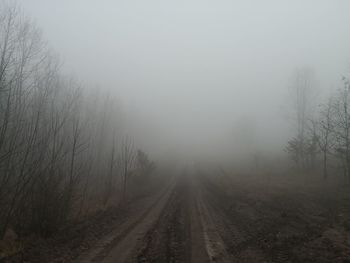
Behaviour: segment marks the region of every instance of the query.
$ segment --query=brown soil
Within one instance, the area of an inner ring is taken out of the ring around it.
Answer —
[[[231,262],[350,262],[350,232],[346,225],[350,219],[348,194],[341,195],[331,192],[312,190],[305,192],[286,188],[282,189],[272,188],[268,190],[264,187],[252,184],[244,185],[227,181],[223,182],[219,180],[201,177],[202,184],[209,209],[214,218],[217,229],[225,244],[227,252],[232,256]]]
[[[184,172],[161,191],[144,197],[130,204],[127,209],[106,211],[69,228],[51,240],[44,240],[33,243],[23,256],[26,262],[171,262],[192,262],[196,263],[223,262],[350,262],[350,195],[347,189],[296,188],[259,185],[253,182],[247,183],[225,175],[216,175],[211,172]]]

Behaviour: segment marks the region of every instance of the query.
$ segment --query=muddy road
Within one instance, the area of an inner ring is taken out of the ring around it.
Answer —
[[[153,198],[149,202],[134,218],[121,225],[100,241],[98,246],[77,258],[76,262],[192,262],[196,263],[215,262],[350,262],[350,235],[346,224],[350,218],[346,205],[334,206],[334,202],[340,204],[339,200],[328,200],[319,193],[313,194],[266,191],[262,189],[237,185],[226,178],[208,176],[204,173],[198,172],[186,172],[173,180],[166,189]],[[336,216],[340,214],[341,219]]]
[[[100,240],[96,246],[78,257],[74,262],[182,262],[212,262],[208,254],[203,225],[203,219],[197,203],[197,193],[195,190],[195,181],[190,178],[189,174],[185,173],[180,176],[174,178],[165,190],[158,194],[158,196],[150,199],[148,203],[144,205],[143,209],[136,211],[133,218],[120,225],[113,231]]]
[[[101,239],[90,249],[78,257],[74,262],[103,262],[107,263],[118,262],[196,262],[200,263],[211,262],[231,262],[231,257],[227,253],[223,241],[218,232],[208,209],[207,203],[203,198],[202,191],[198,179],[193,176],[189,173],[184,173],[177,177],[160,193],[156,197],[150,198],[149,202],[144,204],[143,208],[135,212],[134,217],[119,225],[110,233]]]
[[[77,241],[75,247],[84,247],[79,250],[71,249],[72,253],[67,257],[68,252],[61,251],[46,258],[31,258],[25,262],[103,262],[107,263],[118,262],[191,262],[196,263],[219,262],[350,262],[350,195],[328,194],[324,191],[289,190],[270,187],[269,189],[248,184],[240,184],[223,175],[214,176],[207,171],[186,171],[175,177],[162,189],[131,204],[125,214],[111,217],[104,224],[103,233],[99,229],[91,228],[97,237],[86,246]],[[87,228],[85,232],[88,240],[91,231]],[[78,231],[79,236],[85,231]]]

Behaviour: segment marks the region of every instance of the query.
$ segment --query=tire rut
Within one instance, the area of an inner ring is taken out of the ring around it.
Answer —
[[[106,237],[101,240],[94,250],[85,255],[81,255],[76,262],[115,262],[115,258],[118,258],[118,262],[127,262],[129,255],[140,237],[156,219],[159,215],[173,191],[175,182],[171,182],[167,188],[161,193],[157,197],[143,212],[120,225]]]
[[[190,231],[191,233],[190,212],[188,202],[188,187],[180,180],[162,213],[154,225],[149,229],[147,233],[141,241],[133,259],[132,262],[191,262],[191,242]]]

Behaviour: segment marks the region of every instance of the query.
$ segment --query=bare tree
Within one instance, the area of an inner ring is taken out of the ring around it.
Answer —
[[[334,105],[333,110],[334,108],[334,118],[333,116],[336,149],[339,154],[343,160],[344,168],[347,174],[348,179],[350,182],[350,113],[349,109],[350,103],[350,81],[344,77],[343,80],[344,83],[343,88],[339,92],[335,98]]]
[[[131,140],[126,136],[123,141],[121,147],[120,159],[120,163],[122,171],[123,183],[123,198],[125,201],[126,197],[127,191],[127,186],[128,180],[131,175],[135,157],[134,146],[134,144],[132,140]]]
[[[334,107],[332,98],[329,98],[328,103],[322,104],[320,112],[319,117],[316,121],[312,121],[313,131],[317,139],[317,143],[322,153],[323,157],[323,178],[326,179],[328,178],[328,157],[334,145],[334,138],[333,140],[334,129],[333,120],[334,116],[333,105]]]
[[[312,107],[312,103],[315,96],[315,79],[313,70],[306,68],[302,68],[295,71],[292,78],[292,82],[290,88],[290,92],[292,100],[293,112],[293,119],[295,120],[296,130],[296,137],[292,140],[287,148],[287,152],[293,149],[294,153],[294,159],[299,167],[303,168],[307,168],[307,158],[306,154],[307,150],[307,122],[311,117]]]
[[[113,140],[110,158],[109,169],[106,180],[106,189],[105,189],[103,205],[106,206],[106,205],[112,194],[114,188],[116,171],[117,169],[116,147],[116,143],[114,138]]]
[[[121,190],[124,200],[126,196],[128,177],[131,175],[134,163],[134,149],[133,142],[127,138],[124,139],[119,159],[116,144],[117,139],[116,132],[120,127],[119,110],[115,101],[105,94],[93,99],[85,95],[89,92],[82,90],[76,81],[61,74],[58,60],[47,48],[39,30],[29,19],[25,18],[16,4],[6,3],[0,0],[0,240],[8,228],[13,228],[18,233],[36,233],[49,236],[74,214],[81,214],[83,204],[91,199],[100,200],[101,194],[105,193],[105,199],[108,200],[115,187],[115,183],[118,172],[117,168],[122,168],[123,189]],[[112,142],[112,148],[108,147]],[[74,213],[74,209],[80,212]]]

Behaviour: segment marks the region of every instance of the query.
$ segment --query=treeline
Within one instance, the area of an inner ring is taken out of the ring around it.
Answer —
[[[49,235],[61,226],[74,214],[83,213],[83,210],[91,198],[102,205],[107,205],[110,199],[118,193],[121,199],[126,198],[129,178],[133,175],[148,174],[154,169],[154,165],[142,151],[136,152],[132,140],[125,135],[120,110],[116,101],[106,94],[100,92],[84,90],[77,81],[61,74],[59,61],[49,49],[42,37],[40,30],[23,14],[18,6],[0,0],[0,240],[4,235],[6,230],[10,228],[20,235],[34,233]]]
[[[293,81],[292,90],[297,133],[295,137],[288,141],[286,149],[292,159],[300,170],[317,171],[322,171],[323,178],[326,179],[332,175],[334,179],[339,179],[350,184],[350,80],[344,76],[342,79],[343,86],[328,97],[325,102],[313,107],[312,101],[314,98],[315,79],[312,70],[308,69],[303,69],[296,71]]]

